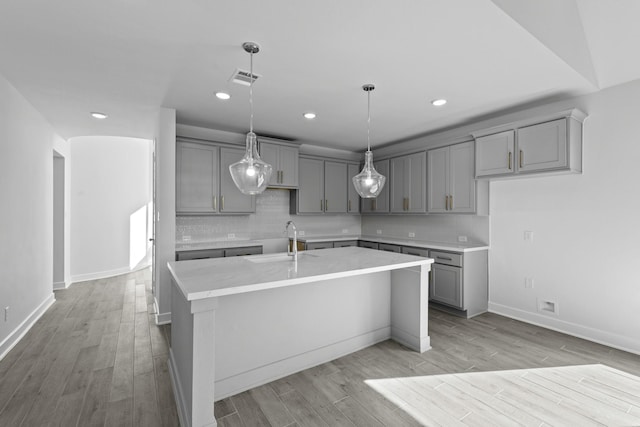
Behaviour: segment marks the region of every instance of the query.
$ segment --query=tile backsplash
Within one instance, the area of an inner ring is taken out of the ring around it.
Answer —
[[[359,216],[355,215],[290,215],[289,210],[290,190],[267,189],[263,194],[256,196],[256,213],[248,215],[226,216],[177,216],[176,221],[176,242],[201,242],[240,239],[244,240],[248,239],[259,240],[285,238],[285,223],[289,220],[293,220],[299,232],[303,230],[306,236],[326,234],[342,234],[345,229],[347,234],[357,235],[361,233],[361,221]]]
[[[336,215],[290,215],[289,210],[289,190],[268,189],[262,194],[256,197],[256,214],[231,216],[177,216],[176,221],[176,242],[201,242],[235,240],[255,240],[286,239],[284,232],[285,222],[293,219],[299,232],[304,232],[305,236],[350,234],[377,235],[384,237],[408,239],[410,233],[415,233],[415,240],[424,240],[453,243],[458,242],[458,236],[466,236],[469,242],[489,243],[489,217],[473,215],[393,215],[382,216]],[[381,230],[382,234],[377,234],[377,230]]]

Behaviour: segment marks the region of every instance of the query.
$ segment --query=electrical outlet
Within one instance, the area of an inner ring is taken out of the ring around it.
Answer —
[[[534,234],[533,236],[533,231],[524,231],[524,240],[532,242],[533,240]]]
[[[348,234],[349,232],[349,230],[347,229],[342,229],[342,233],[344,234]]]
[[[377,229],[379,230],[376,230],[376,234],[381,235],[382,234],[382,230],[381,229]]]
[[[6,306],[4,310],[4,321],[7,322],[8,320],[8,315],[10,307],[8,306]]]
[[[461,236],[463,235],[459,236],[458,237],[458,242],[459,242],[463,243],[468,241],[468,240],[467,236]]]
[[[191,241],[191,236],[189,235],[183,235],[182,240],[186,242],[187,241]]]
[[[228,239],[233,239],[235,238],[235,234],[233,233],[228,233]]]
[[[534,287],[534,279],[529,277],[525,277],[525,288],[529,289],[533,289]]]
[[[415,232],[409,232],[408,235],[408,237],[413,238],[415,238]]]

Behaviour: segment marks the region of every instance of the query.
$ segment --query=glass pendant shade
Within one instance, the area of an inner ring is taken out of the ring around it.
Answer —
[[[352,178],[353,184],[358,194],[363,198],[374,198],[378,196],[382,190],[386,181],[386,177],[376,171],[373,162],[373,155],[370,148],[370,123],[371,119],[370,108],[370,92],[374,90],[375,86],[372,84],[366,84],[361,88],[367,93],[368,105],[367,128],[367,138],[368,148],[365,154],[365,159],[364,166],[361,172]]]
[[[373,164],[373,156],[371,151],[367,151],[365,154],[365,162],[362,171],[351,179],[358,194],[363,198],[374,198],[378,196],[384,187],[387,178],[376,171]]]
[[[257,150],[257,137],[255,133],[249,132],[246,138],[246,150],[243,158],[239,161],[229,166],[229,170],[234,183],[243,194],[252,195],[261,194],[266,188],[272,175],[272,166],[261,159]]]

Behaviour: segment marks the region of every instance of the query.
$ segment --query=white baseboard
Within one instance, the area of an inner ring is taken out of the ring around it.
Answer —
[[[140,265],[133,269],[126,267],[111,270],[92,273],[88,273],[76,275],[72,276],[71,281],[73,283],[85,281],[94,280],[112,277],[133,272],[141,270],[150,267],[150,265]]]
[[[53,290],[63,290],[67,288],[70,284],[63,281],[59,281],[61,282],[54,282],[53,285]]]
[[[416,336],[396,327],[391,327],[391,339],[419,353],[423,353],[431,349],[429,336],[422,338]]]
[[[390,327],[385,327],[346,340],[300,354],[229,377],[215,381],[214,389],[216,401],[273,381],[303,370],[319,365],[378,343],[391,337]]]
[[[570,322],[546,315],[526,311],[495,303],[489,302],[489,312],[501,315],[535,325],[601,344],[628,352],[640,355],[640,340],[635,340],[631,338],[589,327]]]
[[[154,308],[156,326],[157,325],[171,324],[171,312],[163,313],[159,313],[159,307],[158,302],[156,298],[154,298]]]
[[[0,344],[0,360],[2,360],[11,349],[18,343],[37,321],[55,301],[55,296],[52,292],[42,303],[7,336]]]

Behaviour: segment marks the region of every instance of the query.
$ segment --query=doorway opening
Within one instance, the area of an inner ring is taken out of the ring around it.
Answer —
[[[65,158],[54,151],[53,156],[53,290],[62,289],[66,288],[65,277],[65,244],[64,240],[65,230],[64,222],[65,211]]]

